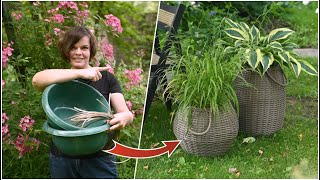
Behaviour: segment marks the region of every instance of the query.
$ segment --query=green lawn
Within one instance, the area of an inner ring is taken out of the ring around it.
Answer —
[[[313,178],[317,177],[318,171],[318,77],[306,75],[303,71],[301,75],[297,80],[292,73],[288,73],[289,83],[287,87],[287,104],[284,128],[270,136],[262,136],[256,137],[256,141],[250,144],[241,143],[246,136],[239,134],[229,151],[223,156],[219,157],[203,157],[187,154],[179,146],[169,159],[166,154],[156,158],[140,160],[138,162],[136,178],[161,178],[166,179],[177,178],[213,178],[217,179],[226,178],[307,178]],[[140,148],[151,148],[155,143],[160,143],[157,147],[162,146],[161,141],[166,140],[172,140],[176,139],[172,130],[171,115],[165,108],[162,102],[158,100],[152,104],[148,118],[144,124]],[[313,58],[306,59],[317,68],[317,59]],[[238,173],[229,173],[229,168],[237,168]]]

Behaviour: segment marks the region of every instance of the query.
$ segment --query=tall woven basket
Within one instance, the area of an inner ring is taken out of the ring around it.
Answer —
[[[270,67],[264,76],[262,78],[258,73],[251,71],[244,71],[241,76],[249,83],[253,84],[253,87],[244,86],[244,81],[239,78],[235,80],[236,86],[236,92],[239,104],[239,109],[240,113],[239,118],[239,123],[240,131],[253,136],[260,135],[268,135],[272,134],[277,131],[283,127],[285,110],[286,106],[286,97],[285,88],[287,81],[285,76],[280,66],[276,66],[274,67]]]
[[[181,145],[182,149],[189,153],[203,156],[222,155],[229,149],[234,140],[238,133],[239,127],[237,115],[231,104],[229,110],[224,112],[220,112],[219,117],[215,119],[210,111],[206,109],[192,108],[190,113],[190,108],[187,108],[178,110],[173,123],[173,127],[174,133],[178,140],[182,140]],[[188,120],[190,123],[189,125]]]

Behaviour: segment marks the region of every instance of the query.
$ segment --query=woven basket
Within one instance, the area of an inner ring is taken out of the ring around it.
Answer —
[[[243,71],[242,76],[248,83],[252,83],[253,87],[248,87],[244,86],[244,81],[239,78],[235,80],[237,99],[238,97],[240,115],[239,113],[239,123],[240,131],[253,136],[260,135],[269,135],[277,131],[283,127],[285,110],[286,106],[286,97],[285,88],[287,80],[280,66],[276,66],[270,68],[262,78],[258,73],[251,71]]]
[[[223,155],[230,147],[238,133],[239,126],[236,112],[230,104],[230,109],[226,112],[220,112],[218,119],[214,118],[211,112],[206,109],[192,108],[192,112],[190,116],[190,128],[188,128],[188,117],[190,113],[190,108],[182,109],[178,110],[173,123],[174,133],[178,140],[182,140],[181,145],[182,149],[189,153],[199,155],[206,156],[219,155]]]

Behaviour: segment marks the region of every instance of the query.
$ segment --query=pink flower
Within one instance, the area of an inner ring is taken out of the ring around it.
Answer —
[[[27,146],[24,144],[25,140],[28,140],[29,138],[28,136],[24,137],[26,138],[24,139],[23,135],[19,133],[17,137],[16,136],[16,141],[14,143],[15,147],[19,152],[19,158],[20,158],[25,154],[29,152],[33,149],[32,146]]]
[[[2,90],[4,88],[5,82],[2,78]]]
[[[18,13],[14,12],[11,14],[16,20],[20,20],[22,17],[22,13]]]
[[[140,68],[137,69],[132,71],[128,70],[125,70],[124,75],[129,81],[127,85],[126,85],[128,90],[129,90],[131,85],[136,86],[138,86],[141,81],[141,79],[140,75],[142,71],[142,69]]]
[[[2,124],[3,124],[10,119],[9,118],[6,114],[7,113],[2,113]]]
[[[32,138],[32,140],[33,141],[29,140],[29,136],[27,134],[24,138],[23,135],[19,133],[17,137],[16,138],[15,142],[13,143],[15,147],[19,152],[19,158],[20,158],[27,153],[31,152],[33,149],[35,145],[36,147],[37,150],[41,142],[34,138]],[[32,144],[29,143],[32,142]]]
[[[120,20],[115,16],[111,14],[107,15],[105,15],[106,20],[104,21],[107,26],[111,26],[112,27],[112,31],[120,33],[122,33],[123,29],[122,29]]]
[[[76,14],[77,12],[77,16],[74,16],[74,17],[79,25],[83,24],[83,20],[87,18],[88,18],[89,14],[88,16],[88,12],[84,11],[77,11]]]
[[[57,28],[54,28],[54,33],[57,37],[58,36],[64,33],[61,29]]]
[[[63,7],[73,9],[78,10],[78,7],[76,3],[72,1],[60,1],[58,5],[58,8],[62,8]]]
[[[36,146],[36,150],[38,150],[40,143],[40,141],[35,138],[33,138],[32,142],[33,140],[33,142]]]
[[[11,104],[14,105],[17,103],[15,101],[11,101]]]
[[[11,135],[8,131],[6,134],[2,136],[2,142],[8,144],[12,144]],[[2,129],[3,131],[3,126]]]
[[[51,9],[47,11],[49,14],[53,14],[57,12],[59,9],[60,8],[55,8]]]
[[[88,8],[88,4],[85,2],[81,2],[80,5],[85,8]]]
[[[114,68],[111,68],[113,67],[108,64],[106,64],[106,67],[109,67],[108,71],[112,74],[114,74]]]
[[[81,18],[88,18],[88,16],[89,16],[87,11],[77,11],[77,16]]]
[[[109,45],[107,38],[104,37],[101,41],[101,47],[100,49],[103,54],[108,60],[112,60],[114,56],[113,53],[113,47],[110,43]]]
[[[2,125],[2,137],[3,137],[9,132],[8,125],[9,124],[4,124],[6,125]]]
[[[2,67],[5,68],[6,68],[7,64],[8,60],[9,62],[9,57],[13,56],[12,55],[12,53],[14,50],[15,49],[11,48],[11,45],[14,43],[9,43],[7,47],[3,49],[2,50]]]
[[[31,116],[26,116],[23,118],[21,118],[19,126],[21,127],[23,131],[26,131],[32,127],[35,122],[34,120],[29,117]]]
[[[64,16],[61,14],[55,14],[50,18],[57,23],[63,23],[64,21]]]
[[[130,101],[126,101],[126,104],[129,110],[132,110],[132,103]]]

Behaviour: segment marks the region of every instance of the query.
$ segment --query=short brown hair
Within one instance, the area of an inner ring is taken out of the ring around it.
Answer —
[[[93,59],[96,54],[97,49],[97,45],[95,36],[85,27],[81,26],[76,26],[70,29],[63,35],[58,44],[58,48],[62,57],[68,62],[70,61],[69,58],[69,53],[73,46],[80,40],[85,36],[86,36],[89,38],[90,42],[90,60]]]

